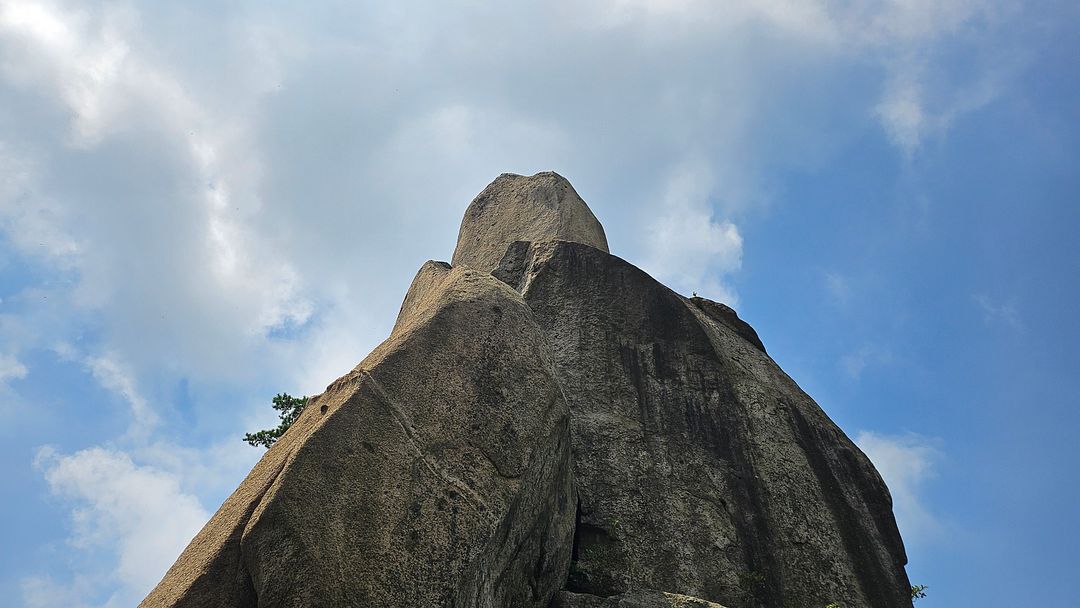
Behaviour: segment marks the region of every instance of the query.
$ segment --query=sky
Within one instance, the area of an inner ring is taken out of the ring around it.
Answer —
[[[871,457],[891,489],[914,583],[929,585],[920,607],[1080,606],[1075,547],[1080,541],[1079,429],[1080,164],[1080,5],[1069,1],[935,0],[552,0],[548,2],[205,2],[0,0],[0,416],[0,466],[0,594],[17,607],[129,607],[137,604],[261,455],[240,437],[277,421],[269,400],[275,393],[314,394],[350,369],[388,334],[407,286],[423,261],[451,257],[460,217],[471,198],[500,173],[554,170],[569,178],[605,226],[612,251],[678,290],[728,302],[757,329],[771,355]]]

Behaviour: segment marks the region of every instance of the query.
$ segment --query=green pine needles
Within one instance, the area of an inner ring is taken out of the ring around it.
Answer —
[[[254,433],[246,433],[243,440],[252,446],[261,446],[269,448],[284,434],[305,408],[308,402],[308,396],[296,398],[284,393],[275,396],[272,401],[272,407],[279,412],[280,423],[276,428],[260,430]]]

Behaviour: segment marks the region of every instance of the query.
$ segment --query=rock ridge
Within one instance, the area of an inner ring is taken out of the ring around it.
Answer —
[[[303,414],[213,517],[141,606],[296,606],[453,606],[457,607],[546,606],[568,568],[575,510],[568,438],[568,412],[550,366],[549,347],[519,295],[488,275],[430,262],[420,269],[392,334],[354,369],[311,400]]]

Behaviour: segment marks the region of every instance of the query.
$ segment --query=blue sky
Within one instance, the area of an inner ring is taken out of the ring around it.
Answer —
[[[1080,9],[1068,2],[894,0],[725,2],[635,0],[415,3],[187,3],[8,0],[0,4],[0,415],[0,456],[6,483],[0,506],[0,593],[22,606],[134,606],[260,455],[238,438],[275,421],[269,398],[278,391],[313,394],[350,368],[387,334],[409,281],[423,260],[450,258],[460,216],[470,199],[500,172],[558,171],[569,178],[605,225],[612,250],[676,288],[730,302],[757,329],[771,354],[873,458],[892,489],[914,581],[931,587],[919,606],[1080,605],[1073,549],[1079,540],[1077,454],[1080,323],[1077,319],[1080,116]]]

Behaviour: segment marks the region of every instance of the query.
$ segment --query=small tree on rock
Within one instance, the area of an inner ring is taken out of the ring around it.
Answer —
[[[299,416],[308,403],[308,396],[296,398],[284,393],[275,396],[272,401],[272,407],[279,412],[280,423],[276,428],[261,430],[254,433],[245,433],[244,440],[252,446],[263,446],[268,449],[282,436]]]

